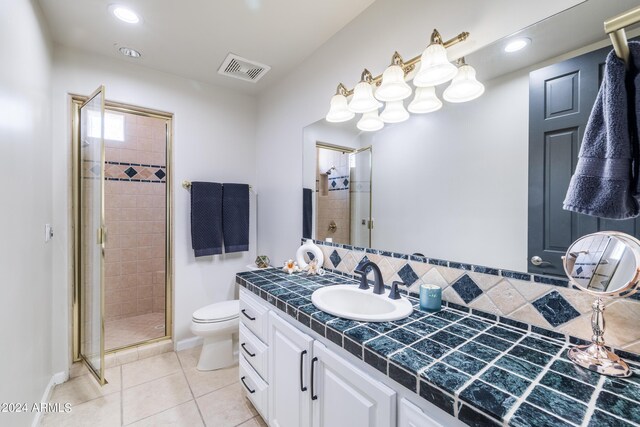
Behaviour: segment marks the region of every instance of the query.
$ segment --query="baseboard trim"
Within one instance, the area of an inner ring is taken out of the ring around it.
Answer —
[[[49,403],[53,390],[56,385],[64,383],[68,378],[68,372],[63,371],[54,374],[49,381],[44,391],[41,401],[43,403]],[[32,427],[39,427],[42,420],[43,414],[42,412],[36,412],[32,423]]]
[[[181,340],[176,343],[176,351],[179,351],[195,347],[202,345],[203,339],[200,337],[192,337],[185,339]]]

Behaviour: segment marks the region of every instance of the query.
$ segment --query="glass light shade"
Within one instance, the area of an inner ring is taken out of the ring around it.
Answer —
[[[348,109],[348,104],[347,99],[344,95],[336,94],[331,98],[330,105],[330,109],[326,116],[326,120],[333,123],[344,122],[352,119],[356,115]]]
[[[416,89],[415,97],[409,105],[408,110],[412,113],[419,114],[433,112],[438,110],[442,107],[442,103],[435,93],[435,87],[420,87]]]
[[[363,114],[362,118],[357,122],[357,128],[362,131],[376,131],[382,129],[384,126],[384,122],[379,118],[377,109]]]
[[[375,96],[378,100],[387,102],[403,100],[409,97],[412,92],[411,87],[406,82],[404,72],[400,66],[396,65],[391,65],[383,73],[381,86],[375,91]]]
[[[483,94],[485,89],[484,85],[476,80],[476,71],[472,66],[464,64],[458,69],[458,73],[448,88],[443,92],[443,97],[447,102],[458,103],[470,101],[477,98]]]
[[[349,110],[355,113],[365,113],[376,110],[383,105],[375,99],[373,95],[373,89],[371,84],[367,82],[360,82],[355,87],[353,96],[348,105]]]
[[[421,57],[421,63],[420,68],[413,81],[415,86],[420,87],[435,86],[446,82],[450,80],[456,75],[457,69],[455,65],[451,64],[448,60],[446,50],[443,45],[434,43],[428,46],[423,53]]]
[[[397,101],[391,101],[387,102],[385,108],[381,114],[380,113],[380,118],[386,123],[397,123],[402,122],[406,120],[410,117],[409,113],[404,107],[402,99]]]

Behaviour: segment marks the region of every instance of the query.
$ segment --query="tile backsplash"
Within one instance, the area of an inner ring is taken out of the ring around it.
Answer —
[[[314,240],[324,253],[324,268],[352,276],[358,265],[367,260],[375,262],[380,268],[385,284],[390,285],[392,281],[401,281],[408,285],[408,292],[418,294],[420,285],[426,283],[438,285],[443,289],[443,299],[450,304],[476,309],[502,318],[527,323],[553,331],[587,340],[591,338],[591,307],[594,297],[573,288],[566,279],[532,274],[404,254]],[[608,300],[605,313],[606,325],[605,337],[607,344],[632,353],[640,353],[640,329],[636,325],[640,315],[640,301],[634,298]]]

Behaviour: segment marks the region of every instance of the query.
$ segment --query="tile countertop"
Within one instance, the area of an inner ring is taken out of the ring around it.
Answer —
[[[472,425],[545,426],[561,427],[566,426],[640,426],[640,365],[630,365],[635,374],[627,379],[614,379],[577,367],[565,358],[569,342],[533,333],[526,324],[507,325],[448,307],[434,314],[419,310],[417,299],[409,298],[414,304],[414,312],[407,319],[381,323],[361,322],[339,318],[319,310],[311,302],[311,295],[316,288],[337,284],[358,284],[354,279],[329,273],[323,276],[307,276],[300,273],[289,275],[278,269],[271,269],[239,273],[236,282],[316,332],[362,360],[398,383],[466,423]]]

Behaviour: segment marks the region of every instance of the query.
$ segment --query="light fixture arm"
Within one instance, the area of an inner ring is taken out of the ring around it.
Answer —
[[[349,91],[343,83],[339,83],[336,90],[336,95],[342,95],[346,97],[350,95]]]
[[[437,43],[441,44],[446,48],[447,48],[464,41],[468,39],[471,33],[467,32],[462,32],[456,36],[446,41],[442,41],[442,37],[438,31],[435,28],[431,36],[431,43]],[[392,57],[392,65],[400,65],[406,75],[415,69],[417,64],[421,61],[421,54],[416,56],[405,62],[397,51],[396,51]],[[366,68],[361,75],[361,81],[367,81],[379,87],[382,82],[382,74],[373,77],[369,71]],[[347,90],[345,86],[346,91],[345,96],[351,96],[353,93],[353,89]]]

